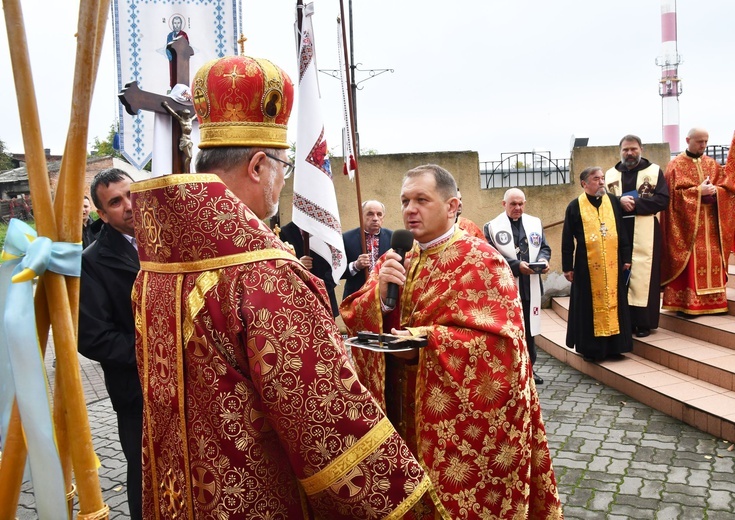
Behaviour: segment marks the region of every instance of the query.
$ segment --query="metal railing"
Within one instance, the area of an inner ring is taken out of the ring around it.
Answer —
[[[500,161],[486,161],[479,164],[481,183],[484,189],[565,184],[568,183],[570,159],[552,159],[550,152],[515,152],[511,153],[502,153]]]

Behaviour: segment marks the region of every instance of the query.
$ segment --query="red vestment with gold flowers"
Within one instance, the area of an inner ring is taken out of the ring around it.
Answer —
[[[322,281],[310,274],[265,225],[214,176],[190,174],[157,178],[132,185],[135,224],[141,267],[133,292],[138,363],[144,395],[143,476],[143,516],[148,519],[186,518],[195,519],[400,518],[430,486],[428,478],[367,390],[360,384],[346,354]]]
[[[486,240],[483,232],[478,225],[469,219],[459,216],[457,220],[457,226],[468,234],[484,240]]]
[[[420,350],[418,365],[402,364],[398,378],[390,375],[396,364],[390,355],[352,348],[360,379],[389,410],[397,408],[390,416],[432,479],[433,488],[406,518],[436,518],[452,519],[507,518],[559,519],[563,516],[538,399],[525,342],[522,309],[513,274],[502,256],[486,242],[457,229],[448,241],[421,252],[417,245],[407,254],[410,264],[397,308],[383,315],[379,298],[378,277],[383,260],[379,261],[365,285],[342,303],[341,312],[349,331],[390,332],[391,326],[428,337],[428,345]],[[389,388],[386,394],[386,370]]]
[[[735,233],[735,154],[731,146],[726,167],[722,167],[709,157],[692,158],[685,153],[680,154],[669,163],[665,174],[670,194],[670,207],[662,216],[663,248],[662,262],[663,308],[698,315],[726,312],[728,308],[726,289],[728,259]],[[707,176],[718,191],[715,197],[702,196],[700,186]]]

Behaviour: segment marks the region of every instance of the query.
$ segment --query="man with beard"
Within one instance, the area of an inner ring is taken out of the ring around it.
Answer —
[[[647,337],[651,330],[658,328],[660,309],[660,290],[661,230],[657,213],[667,210],[669,202],[669,192],[663,172],[659,166],[642,157],[643,149],[640,138],[634,135],[625,135],[620,142],[620,162],[606,172],[605,181],[608,191],[619,198],[622,214],[624,230],[632,247],[632,260],[627,294],[632,327],[637,337]]]
[[[204,64],[191,83],[201,132],[195,174],[171,175],[148,180],[133,186],[133,212],[142,268],[133,290],[137,348],[144,399],[143,518],[323,518],[338,519],[399,518],[430,488],[430,480],[365,387],[359,383],[332,315],[324,284],[307,270],[262,221],[276,213],[281,190],[294,167],[288,161],[287,124],[293,101],[293,84],[283,70],[267,60],[232,55]]]
[[[625,283],[631,264],[631,249],[622,223],[620,203],[616,197],[611,196],[605,192],[605,179],[601,167],[587,167],[580,175],[580,183],[585,192],[569,203],[566,211],[562,236],[562,268],[566,279],[572,283],[571,289],[566,342],[567,347],[574,348],[589,361],[599,361],[615,357],[632,350],[632,338]]]

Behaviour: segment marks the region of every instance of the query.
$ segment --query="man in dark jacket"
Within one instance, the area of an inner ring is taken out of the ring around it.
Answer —
[[[91,206],[91,202],[89,197],[85,195],[83,199],[83,214],[82,245],[84,249],[90,245],[96,239],[99,229],[93,227],[95,221],[90,216]]]
[[[294,254],[305,266],[310,271],[324,282],[327,293],[329,297],[333,316],[336,317],[339,315],[339,308],[335,293],[335,285],[331,264],[315,252],[310,252],[309,256],[304,254],[304,242],[301,230],[292,221],[280,229],[279,237],[282,241],[290,244],[294,249]]]
[[[348,265],[342,277],[346,281],[343,293],[343,300],[362,287],[366,280],[366,270],[371,271],[377,260],[389,249],[393,231],[382,228],[383,221],[385,214],[385,207],[381,202],[374,200],[369,200],[362,203],[363,223],[364,231],[359,228],[352,229],[343,234],[345,249]],[[362,253],[362,236],[363,232],[366,239],[367,253]]]
[[[139,269],[139,260],[135,243],[130,193],[131,178],[122,170],[112,168],[98,172],[91,185],[91,195],[103,224],[97,240],[83,251],[82,260],[78,350],[81,354],[100,363],[104,373],[106,387],[118,419],[118,431],[121,445],[128,463],[127,492],[131,519],[141,519],[142,469],[142,392],[136,364],[134,322],[131,304],[131,290]]]

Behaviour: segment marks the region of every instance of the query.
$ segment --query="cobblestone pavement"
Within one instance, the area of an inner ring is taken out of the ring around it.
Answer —
[[[535,371],[546,381],[538,387],[552,456],[566,520],[624,519],[659,520],[729,520],[735,517],[735,451],[728,451],[730,444],[690,427],[628,397],[563,364],[540,350]],[[128,518],[125,490],[125,462],[118,442],[115,416],[106,393],[99,365],[80,357],[83,379],[95,449],[101,461],[100,480],[104,498],[111,510],[110,519]],[[30,484],[26,483],[22,491],[18,513],[19,520],[36,518]],[[47,356],[47,365],[52,379],[51,356]]]

